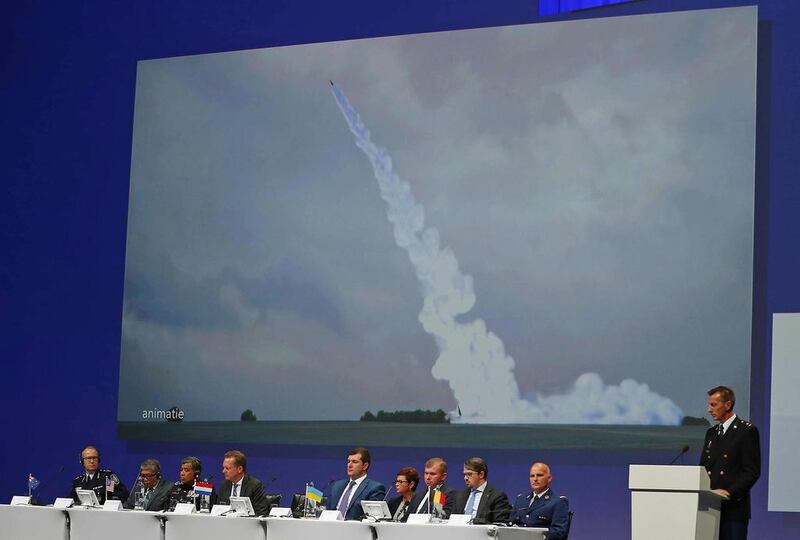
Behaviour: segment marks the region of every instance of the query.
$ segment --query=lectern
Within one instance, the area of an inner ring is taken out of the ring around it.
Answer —
[[[632,540],[717,540],[719,533],[720,506],[723,497],[710,490],[710,481],[704,466],[629,465],[629,487],[631,495]]]

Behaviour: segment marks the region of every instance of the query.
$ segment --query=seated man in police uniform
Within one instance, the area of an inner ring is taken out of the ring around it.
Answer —
[[[172,487],[172,483],[161,476],[161,469],[159,461],[155,459],[145,459],[140,466],[139,478],[141,479],[126,501],[123,506],[128,509],[134,509],[136,496],[137,492],[141,492],[143,497],[143,510],[156,512],[168,509],[170,491]]]
[[[173,511],[178,503],[194,502],[198,511],[201,507],[200,496],[196,496],[195,491],[195,482],[199,480],[202,469],[201,461],[197,457],[189,456],[182,459],[180,463],[179,481],[174,483],[169,494],[169,510]],[[216,494],[213,490],[209,498],[208,510],[216,503]]]
[[[80,454],[80,462],[84,469],[84,473],[73,479],[71,497],[79,503],[76,490],[81,489],[94,491],[100,504],[104,504],[107,495],[109,500],[126,500],[129,494],[126,486],[112,470],[100,468],[100,454],[94,446],[86,446]]]
[[[532,489],[530,493],[518,495],[509,519],[510,524],[523,527],[535,527],[550,528],[544,537],[548,540],[562,540],[567,538],[569,522],[569,509],[567,500],[558,496],[550,488],[552,477],[549,467],[543,463],[534,463],[530,470],[530,482]]]

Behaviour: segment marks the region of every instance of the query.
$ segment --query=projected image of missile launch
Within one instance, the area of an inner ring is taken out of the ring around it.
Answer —
[[[606,386],[598,373],[585,373],[576,380],[570,393],[562,395],[536,396],[535,401],[522,399],[513,371],[515,360],[506,354],[503,343],[478,317],[469,322],[459,322],[457,317],[468,314],[476,302],[471,276],[462,273],[453,250],[441,247],[439,233],[435,227],[425,227],[424,209],[414,199],[410,186],[395,174],[389,152],[371,141],[370,132],[340,89],[331,81],[332,93],[359,147],[370,161],[392,224],[397,245],[407,252],[422,287],[424,301],[419,320],[426,332],[435,338],[439,354],[432,371],[434,378],[448,382],[458,404],[450,417],[459,422],[486,423],[527,423],[678,424],[684,415],[672,401],[653,392],[646,385],[627,378],[618,386]]]
[[[414,446],[525,448],[673,448],[702,439],[706,389],[721,383],[737,388],[737,411],[749,408],[753,228],[756,16],[753,8],[727,9],[492,28],[314,44],[141,61],[137,70],[118,410],[119,434],[129,438],[337,445]],[[158,422],[141,414],[150,409],[182,412],[182,422]]]

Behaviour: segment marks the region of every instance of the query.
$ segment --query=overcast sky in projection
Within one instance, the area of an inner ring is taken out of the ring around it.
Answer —
[[[431,377],[438,347],[417,321],[423,295],[406,253],[397,246],[369,162],[355,145],[328,86],[334,79],[371,128],[374,141],[390,150],[395,168],[465,272],[474,278],[477,302],[469,317],[481,317],[516,361],[515,376],[524,397],[568,392],[579,375],[595,371],[611,386],[629,377],[670,399],[689,415],[703,415],[707,388],[728,383],[740,391],[737,407],[746,417],[749,403],[755,100],[756,9],[739,8],[428,34],[144,61],[138,67],[125,285],[119,419],[140,419],[142,410],[180,405],[189,420],[234,420],[248,407],[261,419],[357,419],[365,410],[456,408],[448,384]]]

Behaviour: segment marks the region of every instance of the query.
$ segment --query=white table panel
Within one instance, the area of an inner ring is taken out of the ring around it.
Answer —
[[[267,539],[272,540],[305,540],[316,538],[327,540],[374,540],[368,524],[355,521],[323,521],[287,518],[267,518]]]
[[[238,540],[265,540],[264,520],[255,518],[232,518],[199,514],[182,515],[166,514],[166,540],[190,540],[207,539],[216,540],[228,538],[234,538]]]
[[[0,540],[17,540],[21,539],[42,540],[68,540],[67,517],[64,510],[50,507],[0,505]]]
[[[161,521],[164,515],[156,512],[136,511],[105,511],[98,509],[72,508],[68,510],[70,521],[70,540],[107,540],[111,538],[118,540],[163,540],[164,536]]]
[[[378,540],[407,540],[411,537],[415,540],[485,540],[489,538],[497,538],[501,540],[542,540],[547,529],[543,528],[500,527],[489,525],[463,525],[431,524],[415,524],[382,522],[375,525],[378,535]]]

